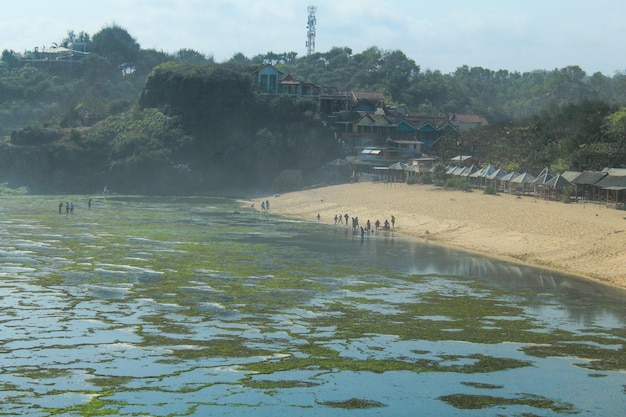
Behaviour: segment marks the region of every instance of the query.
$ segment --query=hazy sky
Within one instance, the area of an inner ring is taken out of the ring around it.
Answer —
[[[60,42],[69,30],[84,31],[92,35],[105,26],[116,24],[126,29],[142,46],[172,53],[182,48],[190,48],[214,57],[220,63],[240,52],[249,57],[266,52],[297,52],[299,57],[306,55],[307,5],[317,5],[316,52],[327,52],[333,47],[350,47],[355,54],[375,45],[384,50],[401,50],[424,70],[429,69],[448,73],[463,65],[522,72],[538,69],[551,70],[577,64],[589,75],[599,71],[608,76],[626,70],[626,0],[436,0],[90,0],[0,0],[2,15],[0,22],[0,50],[11,49],[19,52]]]

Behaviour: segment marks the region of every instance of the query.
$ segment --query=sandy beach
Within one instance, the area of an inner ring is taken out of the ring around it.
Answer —
[[[480,190],[469,192],[443,190],[430,185],[419,185],[368,183],[356,183],[319,188],[283,194],[270,197],[270,213],[316,222],[318,212],[321,222],[334,226],[334,216],[340,213],[359,218],[359,224],[364,227],[368,219],[373,223],[378,219],[382,223],[395,217],[394,232],[514,261],[562,271],[626,289],[626,212],[593,203],[566,203],[536,199],[531,196],[518,197],[510,194],[486,195]],[[252,201],[259,210],[261,201]]]

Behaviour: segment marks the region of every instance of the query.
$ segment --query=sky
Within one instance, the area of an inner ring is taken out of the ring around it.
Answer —
[[[183,48],[194,49],[223,63],[239,52],[250,58],[267,52],[295,52],[300,56],[306,56],[308,6],[316,6],[315,52],[327,52],[334,47],[349,47],[355,55],[373,46],[385,51],[400,50],[423,70],[451,73],[462,66],[521,72],[559,69],[576,64],[589,75],[600,72],[607,76],[626,72],[626,58],[624,43],[626,39],[626,1],[622,0],[436,0],[98,0],[0,0],[2,15],[0,22],[0,50],[13,50],[19,53],[61,42],[70,30],[93,35],[103,28],[115,24],[127,30],[143,48],[173,53]]]

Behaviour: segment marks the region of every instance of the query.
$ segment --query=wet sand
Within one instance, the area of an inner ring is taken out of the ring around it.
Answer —
[[[360,226],[365,226],[368,219],[374,224],[377,219],[382,223],[395,217],[395,232],[493,256],[569,273],[626,289],[626,212],[593,203],[565,203],[534,198],[530,196],[518,197],[510,194],[486,195],[480,190],[469,192],[443,190],[430,185],[419,185],[368,183],[358,183],[325,187],[283,194],[270,197],[270,213],[317,222],[318,212],[322,223],[334,225],[334,215],[347,213],[351,217],[358,217]],[[257,209],[261,209],[261,201],[253,201]]]

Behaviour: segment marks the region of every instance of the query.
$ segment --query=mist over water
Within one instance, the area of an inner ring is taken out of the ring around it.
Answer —
[[[625,292],[568,276],[482,257],[384,232],[362,235],[342,225],[328,226],[285,219],[239,207],[237,201],[227,199],[110,197],[94,199],[93,210],[86,210],[87,197],[75,197],[76,213],[69,215],[56,213],[56,197],[26,197],[0,198],[0,414],[37,416],[110,414],[123,416],[218,415],[432,415],[486,416],[507,415],[619,415],[626,407]]]

